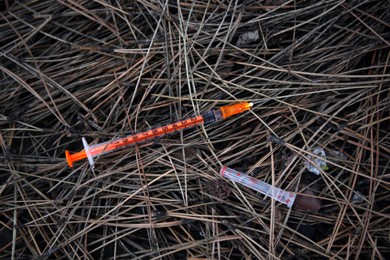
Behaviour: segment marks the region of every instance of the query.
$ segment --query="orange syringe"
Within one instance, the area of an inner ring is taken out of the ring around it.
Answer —
[[[150,130],[105,142],[89,146],[84,137],[82,140],[84,147],[82,151],[72,154],[67,149],[65,152],[67,162],[70,167],[72,167],[73,163],[87,158],[92,168],[94,166],[94,162],[93,158],[125,148],[131,145],[156,138],[177,131],[193,127],[197,125],[205,124],[209,124],[217,121],[248,110],[253,106],[253,103],[240,103],[229,106],[224,106],[219,109],[211,110],[201,114],[201,115],[189,118],[170,124]]]

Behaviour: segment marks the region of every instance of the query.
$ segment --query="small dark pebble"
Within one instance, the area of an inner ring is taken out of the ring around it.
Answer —
[[[315,192],[311,190],[305,188],[302,192],[303,194],[312,195],[310,196],[301,195],[297,195],[297,196],[294,203],[294,208],[300,210],[307,212],[316,213],[320,210],[321,206],[321,202],[320,199],[311,196],[313,196],[315,196]]]

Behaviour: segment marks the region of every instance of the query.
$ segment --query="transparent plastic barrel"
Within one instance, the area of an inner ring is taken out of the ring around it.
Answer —
[[[296,196],[295,192],[291,192],[280,189],[262,181],[256,179],[240,172],[234,170],[225,166],[220,171],[221,176],[229,179],[234,182],[239,183],[247,187],[257,191],[267,196],[271,197],[280,202],[286,205],[290,208],[293,204]]]

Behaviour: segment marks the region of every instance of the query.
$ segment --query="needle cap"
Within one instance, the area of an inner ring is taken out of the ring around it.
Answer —
[[[253,105],[253,103],[249,102],[245,102],[247,103],[240,103],[228,106],[224,106],[219,109],[222,111],[222,115],[223,119],[225,119],[233,115],[241,113],[250,109]]]

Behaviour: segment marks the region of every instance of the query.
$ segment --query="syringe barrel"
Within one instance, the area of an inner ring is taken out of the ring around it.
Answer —
[[[121,138],[115,138],[115,139],[108,141],[89,146],[89,152],[93,158],[97,157],[98,156],[106,154],[110,152],[112,152],[113,149],[112,144],[113,143],[117,141],[123,139]]]
[[[134,144],[158,137],[164,136],[164,135],[195,126],[203,123],[204,121],[203,116],[197,116],[190,118],[186,119],[170,124],[166,125],[146,131],[124,137],[101,143],[94,145],[89,146],[89,152],[93,158],[116,150],[122,149]]]
[[[225,177],[229,179],[234,182],[239,183],[247,187],[257,191],[267,196],[271,197],[280,202],[287,205],[289,208],[293,205],[296,195],[295,193],[287,191],[280,189],[262,181],[256,179],[252,177],[239,172],[225,166],[220,171],[221,176]]]

